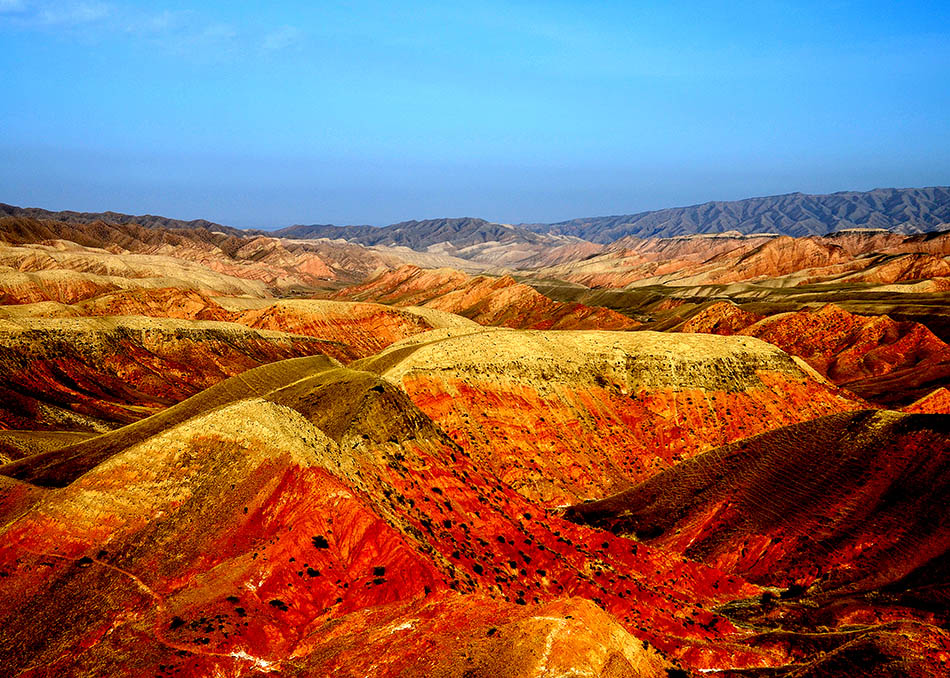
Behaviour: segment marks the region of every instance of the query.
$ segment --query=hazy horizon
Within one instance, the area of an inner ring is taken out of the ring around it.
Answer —
[[[796,192],[817,193],[950,184],[950,87],[950,35],[950,7],[943,3],[753,3],[738,10],[729,3],[671,3],[657,8],[645,3],[459,3],[447,7],[420,2],[292,3],[244,7],[216,1],[203,4],[24,0],[0,0],[1,70],[10,93],[0,104],[0,201],[45,209],[155,214],[259,229],[313,223],[384,225],[412,219],[473,216],[504,223],[551,222]]]
[[[592,214],[577,215],[563,219],[547,221],[518,221],[490,219],[478,214],[448,214],[411,217],[392,222],[371,224],[367,223],[347,222],[332,223],[314,220],[283,224],[275,224],[264,226],[243,226],[201,216],[182,216],[151,211],[129,212],[107,208],[99,210],[81,210],[68,207],[52,208],[42,205],[13,205],[22,208],[38,208],[54,212],[69,211],[84,213],[103,213],[110,212],[135,216],[156,216],[184,221],[205,220],[229,227],[252,230],[269,230],[274,231],[292,226],[307,225],[322,225],[344,227],[360,227],[367,226],[380,228],[406,222],[447,219],[481,219],[493,223],[513,225],[551,224],[565,222],[575,219],[622,216],[672,209],[695,207],[711,202],[733,202],[799,194],[812,195],[830,195],[836,193],[858,193],[879,190],[890,190],[946,188],[940,185],[908,187],[879,186],[864,190],[845,189],[828,193],[815,193],[800,191],[791,191],[767,195],[750,196],[727,200],[714,199],[697,203],[665,206],[651,209],[607,214]],[[6,202],[0,198],[0,203]]]

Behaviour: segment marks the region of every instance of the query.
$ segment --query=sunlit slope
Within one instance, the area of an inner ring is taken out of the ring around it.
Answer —
[[[415,266],[403,266],[396,270],[384,272],[362,284],[343,289],[334,294],[335,298],[378,302],[400,306],[420,306],[461,315],[482,325],[529,329],[594,329],[619,330],[636,328],[640,324],[628,317],[606,308],[554,301],[527,285],[517,282],[511,277],[471,276],[453,269],[425,270]]]
[[[718,302],[702,309],[679,326],[679,331],[753,336],[778,346],[789,353],[799,357],[834,382],[869,400],[891,406],[908,404],[946,382],[950,376],[950,347],[921,323],[896,321],[886,315],[868,316],[855,314],[831,304],[812,310],[776,314],[765,318],[742,310],[728,302]]]
[[[397,384],[464,449],[525,496],[551,505],[604,496],[648,477],[702,451],[773,428],[861,406],[778,349],[757,339],[641,332],[542,332],[499,330],[445,331],[421,335],[397,344],[358,364]]]

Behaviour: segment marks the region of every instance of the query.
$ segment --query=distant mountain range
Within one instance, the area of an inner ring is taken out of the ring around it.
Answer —
[[[534,248],[563,245],[575,238],[605,245],[628,236],[643,238],[712,234],[734,231],[744,234],[767,233],[794,236],[821,235],[853,228],[883,229],[903,233],[917,233],[950,228],[950,187],[937,187],[897,189],[877,189],[866,192],[844,192],[822,195],[796,193],[726,202],[719,201],[627,215],[581,218],[550,224],[507,225],[470,217],[406,221],[382,227],[366,226],[297,225],[270,232],[258,230],[240,230],[203,220],[185,221],[150,215],[135,216],[111,212],[98,213],[58,212],[0,204],[0,216],[6,215],[84,223],[100,220],[118,224],[135,223],[150,227],[177,228],[199,228],[236,234],[251,233],[298,239],[341,239],[367,246],[403,246],[420,252],[445,242],[453,255],[465,248],[491,243],[502,245],[528,245]]]
[[[298,225],[276,231],[272,234],[282,237],[302,239],[323,238],[341,238],[369,246],[404,246],[416,250],[423,250],[430,246],[450,241],[457,249],[489,242],[514,242],[536,244],[545,244],[552,239],[545,234],[534,232],[524,228],[491,222],[478,218],[464,217],[402,222],[383,227],[364,226]]]
[[[878,228],[904,233],[918,233],[950,227],[950,186],[901,189],[877,189],[866,192],[844,192],[822,195],[797,193],[727,202],[717,201],[687,207],[671,208],[628,215],[574,219],[553,224],[522,224],[526,228],[537,232],[571,235],[597,243],[609,243],[627,236],[645,238],[720,233],[733,230],[742,233],[773,233],[792,236],[821,235],[851,228]]]
[[[132,215],[110,211],[97,213],[68,211],[54,211],[31,207],[26,208],[0,203],[0,216],[24,217],[34,219],[45,219],[82,224],[100,221],[117,225],[134,224],[151,228],[182,229],[193,229],[198,228],[207,230],[224,232],[233,235],[247,234],[247,230],[226,226],[202,219],[188,221],[153,215]]]

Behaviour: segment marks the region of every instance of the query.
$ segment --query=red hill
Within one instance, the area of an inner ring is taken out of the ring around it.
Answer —
[[[869,400],[889,405],[906,404],[931,390],[950,375],[950,348],[921,323],[893,321],[889,316],[866,316],[850,313],[830,303],[817,310],[777,314],[763,319],[741,310],[729,302],[719,302],[703,309],[680,326],[680,331],[698,331],[753,336],[778,346],[790,354],[800,357],[825,377]]]
[[[359,364],[401,385],[416,404],[464,448],[525,496],[551,506],[604,495],[631,485],[704,450],[782,425],[862,407],[830,385],[815,380],[784,352],[755,339],[639,332],[537,332],[502,330],[464,332],[438,331],[399,343]]]
[[[518,283],[509,276],[495,278],[484,276],[473,277],[451,269],[424,270],[414,266],[405,266],[393,271],[386,272],[361,285],[341,290],[335,298],[372,301],[402,306],[422,306],[461,315],[483,325],[508,327],[522,329],[594,329],[617,330],[636,328],[639,323],[619,313],[603,308],[586,306],[582,304],[557,302],[546,297],[527,285]]]

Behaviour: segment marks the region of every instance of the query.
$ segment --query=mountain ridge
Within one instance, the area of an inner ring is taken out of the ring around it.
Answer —
[[[933,186],[918,188],[877,188],[870,191],[844,191],[827,194],[808,194],[800,192],[750,198],[734,201],[710,201],[694,205],[641,212],[633,214],[580,218],[549,224],[520,224],[525,228],[539,232],[571,235],[600,243],[609,243],[626,236],[661,237],[703,233],[714,234],[734,230],[744,234],[760,232],[775,232],[785,236],[823,235],[837,231],[863,227],[880,228],[905,233],[913,233],[935,230],[950,222],[950,186]],[[897,222],[902,212],[908,218]]]
[[[36,219],[64,221],[72,223],[90,224],[99,221],[118,225],[136,224],[150,228],[185,229],[200,229],[223,232],[231,235],[260,234],[265,232],[254,229],[243,229],[227,226],[203,219],[185,220],[150,214],[140,215],[131,215],[112,211],[100,212],[79,212],[71,210],[57,211],[34,207],[21,207],[0,202],[0,216],[24,217]]]
[[[417,250],[448,241],[461,248],[490,241],[540,243],[553,236],[607,244],[628,236],[644,238],[707,234],[712,235],[733,231],[746,235],[756,233],[774,233],[793,236],[820,235],[857,228],[881,229],[903,233],[929,232],[950,225],[950,185],[914,188],[876,188],[869,191],[842,191],[825,194],[794,192],[729,201],[721,200],[626,214],[576,218],[550,223],[503,224],[476,217],[441,218],[404,221],[383,226],[362,225],[300,224],[274,229],[241,229],[202,219],[188,221],[153,215],[134,216],[110,211],[99,213],[64,211],[57,212],[34,207],[26,208],[0,203],[0,216],[17,216],[85,223],[100,221],[121,224],[135,223],[152,228],[197,228],[240,235],[250,234],[302,239],[342,239],[368,246],[404,246]]]

